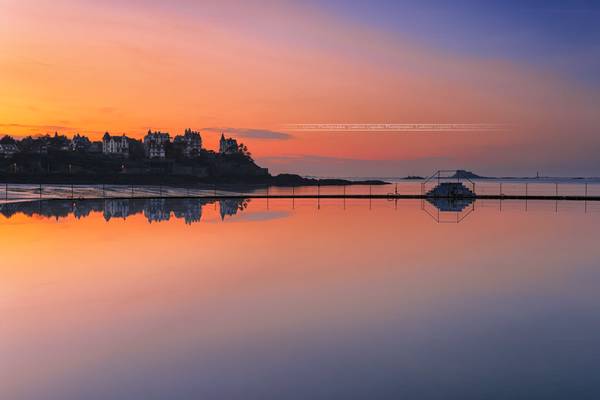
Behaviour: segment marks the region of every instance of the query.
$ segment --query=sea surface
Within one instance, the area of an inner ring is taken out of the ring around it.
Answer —
[[[600,202],[482,200],[441,204],[418,200],[280,199],[139,199],[125,199],[10,202],[0,205],[0,400],[134,399],[600,399],[600,232]]]

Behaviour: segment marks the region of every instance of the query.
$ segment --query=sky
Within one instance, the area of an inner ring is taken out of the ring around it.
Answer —
[[[206,148],[215,148],[221,131],[246,143],[257,162],[274,173],[289,172],[322,176],[386,176],[425,175],[439,169],[469,169],[484,175],[502,175],[600,176],[600,74],[600,3],[589,1],[456,1],[451,3],[439,1],[250,1],[59,0],[0,0],[0,133],[21,136],[59,132],[70,136],[78,132],[98,139],[104,131],[141,138],[149,128],[179,134],[187,127],[201,131]],[[492,130],[387,132],[297,131],[290,124],[353,124],[491,124],[502,128]]]

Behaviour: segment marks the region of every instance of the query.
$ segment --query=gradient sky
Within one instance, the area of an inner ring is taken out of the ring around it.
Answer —
[[[97,138],[106,130],[140,138],[149,127],[177,134],[187,127],[201,130],[207,147],[214,147],[221,128],[247,143],[258,162],[276,172],[347,176],[398,176],[428,173],[441,168],[466,168],[485,174],[600,175],[600,74],[600,5],[584,1],[437,2],[433,1],[228,1],[218,2],[186,1],[0,0],[0,132],[20,136],[58,131],[70,135],[78,131]],[[290,123],[491,123],[509,126],[502,132],[389,133],[363,133],[293,132],[285,127]]]

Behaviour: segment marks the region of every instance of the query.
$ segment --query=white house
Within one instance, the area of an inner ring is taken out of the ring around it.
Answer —
[[[239,152],[238,148],[238,144],[236,140],[232,138],[225,138],[223,133],[220,139],[220,143],[219,150],[221,154],[234,154]]]
[[[170,137],[169,133],[157,131],[153,133],[150,129],[147,134],[144,138],[144,145],[147,158],[157,158],[164,159],[166,156],[166,146],[170,141]]]
[[[120,136],[111,136],[108,132],[103,135],[102,149],[104,154],[111,155],[116,155],[125,157],[129,157],[129,138],[124,135]]]
[[[190,157],[199,154],[201,150],[202,144],[202,139],[199,132],[193,131],[190,129],[186,129],[183,135],[179,135],[174,138],[174,143],[181,147],[185,156]]]
[[[10,157],[16,153],[20,152],[19,151],[18,147],[13,143],[6,143],[4,144],[0,143],[0,157],[4,157],[6,158]]]

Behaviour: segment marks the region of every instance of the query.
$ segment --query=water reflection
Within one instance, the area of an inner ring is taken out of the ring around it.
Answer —
[[[41,200],[0,204],[0,215],[9,218],[19,214],[31,217],[37,216],[59,220],[72,216],[76,219],[83,219],[95,214],[100,214],[106,222],[116,219],[124,219],[137,215],[143,215],[149,224],[174,220],[182,220],[188,225],[202,221],[204,207],[210,206],[217,212],[215,216],[221,220],[236,216],[236,220],[240,220],[239,214],[245,212],[243,219],[268,219],[277,218],[290,214],[276,209],[282,206],[294,211],[296,202],[320,211],[322,203],[329,207],[334,206],[346,211],[346,200],[296,199],[276,201],[275,211],[269,209],[269,198],[262,201],[254,200],[260,211],[255,208],[249,213],[248,208],[251,198],[155,198],[67,200]],[[413,208],[422,212],[438,223],[461,223],[478,209],[485,208],[494,208],[501,212],[507,207],[521,209],[525,212],[539,210],[550,210],[555,213],[560,210],[580,207],[584,213],[600,211],[600,202],[593,203],[564,201],[560,202],[549,202],[477,200],[470,198],[428,198],[417,201],[395,199],[393,208],[397,210],[399,204]],[[389,203],[385,201],[363,202],[355,200],[349,204],[367,208],[380,208]]]
[[[425,200],[434,206],[434,207],[443,212],[461,212],[471,205],[474,204],[475,200],[474,198],[468,198],[428,198]]]
[[[600,354],[600,282],[598,234],[600,203],[590,203],[587,215],[582,202],[559,202],[531,200],[527,211],[523,201],[502,201],[479,200],[461,211],[465,213],[474,205],[477,212],[459,224],[437,224],[420,208],[421,200],[385,201],[352,200],[320,199],[297,199],[293,213],[291,199],[253,201],[196,199],[135,200],[25,203],[3,206],[0,216],[0,311],[4,323],[0,332],[0,399],[46,400],[163,399],[465,399],[600,398],[600,385],[595,373]],[[71,216],[58,223],[46,218],[30,218],[24,215]],[[183,225],[183,219],[202,219],[202,224]],[[148,225],[149,215],[156,221],[171,221]],[[138,217],[119,221],[136,211]],[[439,210],[425,201],[432,213]],[[222,219],[236,223],[210,223]]]
[[[460,198],[446,198],[433,197],[422,200],[421,209],[424,211],[438,223],[460,223],[470,214],[475,211],[475,199],[466,197]]]
[[[93,213],[101,213],[106,221],[116,218],[122,219],[142,213],[149,223],[168,221],[172,218],[184,220],[187,225],[201,221],[202,215],[202,207],[218,203],[222,220],[246,209],[250,199],[237,198],[233,199],[180,199],[158,198],[154,199],[121,199],[99,200],[78,200],[74,201],[52,200],[1,204],[0,209],[0,214],[8,218],[18,214],[23,214],[27,216],[40,216],[59,219],[72,215],[78,219],[86,218]]]
[[[234,216],[247,208],[250,199],[240,198],[215,199],[207,198],[190,198],[186,199],[164,198],[144,199],[49,200],[34,201],[0,204],[0,215],[10,218],[17,214],[22,214],[30,217],[37,216],[59,219],[72,215],[77,219],[87,218],[93,213],[101,213],[107,222],[113,219],[125,219],[142,213],[149,223],[169,221],[172,217],[184,220],[186,224],[200,222],[202,218],[202,208],[208,205],[218,205],[221,220]],[[427,204],[434,207],[436,211],[432,212],[422,205],[422,209],[439,222],[444,222],[444,219],[458,222],[464,219],[463,211],[470,205],[474,205],[474,199],[451,199],[433,198],[427,200]],[[474,209],[469,208],[469,212]]]

